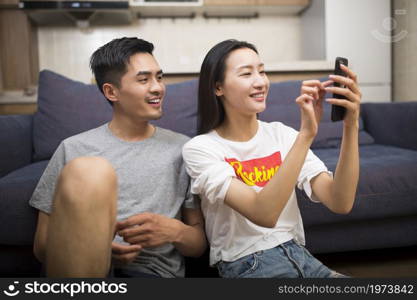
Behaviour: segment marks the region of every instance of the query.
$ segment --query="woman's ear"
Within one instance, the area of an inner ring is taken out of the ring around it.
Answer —
[[[223,90],[221,84],[217,82],[215,86],[215,92],[216,96],[218,96],[219,97],[224,95]]]
[[[113,85],[109,83],[104,83],[103,86],[103,92],[105,96],[109,101],[116,102],[118,101],[118,89]]]

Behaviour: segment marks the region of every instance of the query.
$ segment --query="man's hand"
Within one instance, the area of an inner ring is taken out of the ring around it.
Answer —
[[[115,242],[112,242],[112,259],[115,265],[118,266],[127,264],[131,262],[138,256],[142,249],[143,248],[139,245],[126,245]]]
[[[144,248],[161,246],[167,243],[173,243],[179,239],[179,235],[181,231],[181,226],[185,226],[182,222],[162,215],[150,213],[142,213],[130,217],[123,221],[118,222],[116,226],[119,235],[127,242],[131,244],[139,244]]]

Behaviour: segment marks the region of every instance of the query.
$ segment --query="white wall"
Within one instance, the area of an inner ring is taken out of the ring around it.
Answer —
[[[391,58],[391,21],[390,0],[311,0],[311,5],[301,17],[302,47],[302,59],[314,59],[321,58],[333,63],[336,56],[343,56],[349,58],[349,66],[357,73],[363,97],[362,102],[391,102],[391,71],[392,67]]]
[[[390,22],[390,0],[326,0],[325,7],[326,51],[326,58],[333,61],[336,56],[344,56],[348,58],[350,64],[358,75],[364,101],[374,102],[381,101],[391,101],[391,41],[390,37],[391,33],[384,28],[383,22]]]
[[[301,42],[302,48],[301,59],[306,60],[326,60],[326,43],[325,36],[326,32],[325,27],[325,0],[311,0],[310,5],[305,11],[301,17]]]
[[[390,0],[311,0],[311,6],[300,16],[263,16],[253,19],[205,19],[199,15],[193,19],[140,19],[127,26],[94,27],[84,30],[74,27],[55,27],[51,26],[38,28],[40,64],[41,69],[47,68],[72,78],[90,83],[92,76],[88,65],[91,54],[100,46],[115,38],[125,36],[136,36],[152,41],[155,45],[155,55],[165,73],[184,72],[198,72],[204,56],[213,45],[225,39],[233,38],[250,41],[256,45],[266,66],[303,60],[320,59],[331,61],[337,56],[345,56],[349,59],[351,68],[358,74],[364,101],[391,101],[391,55],[390,32],[384,28],[383,21],[390,18]],[[388,37],[388,43],[379,37]]]
[[[299,60],[301,51],[300,18],[296,16],[267,16],[254,19],[206,19],[199,17],[192,19],[148,19],[138,20],[133,24],[128,26],[94,27],[87,30],[82,30],[75,27],[38,27],[40,69],[49,69],[78,80],[86,82],[90,82],[92,78],[88,63],[91,55],[98,47],[115,38],[125,36],[137,36],[153,42],[155,46],[155,54],[164,72],[198,72],[203,58],[209,49],[217,43],[225,39],[233,38],[252,42],[257,46],[265,65]]]

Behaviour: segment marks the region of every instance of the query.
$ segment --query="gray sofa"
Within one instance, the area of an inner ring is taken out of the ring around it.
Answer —
[[[354,207],[349,215],[334,215],[321,205],[306,200],[303,192],[297,190],[297,196],[304,221],[308,248],[314,253],[326,253],[417,245],[417,102],[409,103],[397,103],[363,104],[360,135],[359,139],[361,160],[360,180]],[[32,246],[37,216],[37,212],[28,205],[28,201],[49,159],[61,140],[67,137],[103,124],[111,118],[111,108],[96,87],[71,80],[48,70],[40,72],[38,95],[38,111],[33,115],[0,115],[0,219],[2,223],[0,233],[0,276],[38,276],[41,267],[32,254]],[[196,131],[197,81],[193,80],[177,84],[168,85],[163,118],[154,123],[158,125],[193,137]],[[279,121],[298,129],[300,115],[294,100],[299,92],[300,84],[299,80],[271,84],[267,110],[258,117],[266,121]],[[338,157],[343,124],[330,122],[330,107],[326,105],[324,119],[320,126],[318,135],[313,145],[313,150],[323,161],[334,172]],[[187,260],[188,276],[216,276],[207,267],[207,255],[201,258]]]

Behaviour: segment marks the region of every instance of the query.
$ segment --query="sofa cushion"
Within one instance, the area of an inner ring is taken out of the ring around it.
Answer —
[[[417,101],[413,101],[409,102],[395,102],[373,103],[365,103],[362,107],[362,112],[366,130],[368,132],[374,137],[376,143],[390,145],[410,149],[417,150],[417,140],[416,136],[417,130],[417,124],[416,120],[417,112]]]
[[[295,100],[299,95],[302,81],[284,81],[286,82],[271,83],[267,101],[267,107],[265,111],[259,114],[260,119],[268,122],[277,121],[283,122],[286,125],[298,130],[300,125],[301,115]],[[319,128],[318,133],[312,145],[312,148],[336,148],[340,147],[343,131],[343,122],[331,122],[331,105],[324,101],[323,104],[323,116]],[[363,123],[361,118],[359,124],[360,125],[359,140],[360,145],[372,144],[374,140],[367,132],[363,130]],[[326,95],[327,97],[331,95]]]
[[[375,144],[360,146],[360,176],[355,203],[351,213],[347,215],[338,215],[331,212],[321,204],[313,203],[307,199],[304,193],[297,192],[299,203],[303,216],[304,223],[306,227],[320,224],[341,223],[346,222],[375,219],[417,215],[417,151],[410,150],[384,145]],[[338,160],[339,149],[316,149],[314,152],[326,165],[330,170],[334,171]]]
[[[198,102],[197,104],[198,92],[198,80],[191,80],[189,81],[167,85],[165,98],[163,104],[163,111],[164,113],[161,119],[151,122],[155,125],[181,133],[191,137],[195,136],[197,131],[197,110]]]
[[[408,216],[378,219],[346,222],[347,223],[327,224],[307,227],[305,230],[306,242],[306,247],[313,253],[319,253],[344,252],[371,249],[389,248],[408,247],[417,245],[417,219],[415,215],[413,216]]]
[[[0,232],[0,244],[7,245],[30,245],[33,243],[34,233],[36,228],[37,210],[29,206],[28,202],[48,162],[49,161],[39,161],[12,172],[0,179],[0,207],[2,224],[7,224],[7,228],[3,228]]]
[[[0,177],[1,177],[12,171],[31,163],[32,157],[32,115],[4,115],[0,117],[0,139],[2,142],[0,149]]]
[[[112,112],[111,107],[103,95],[101,94],[96,85],[89,85],[76,81],[71,80],[63,76],[48,70],[42,70],[39,76],[38,99],[38,111],[35,113],[33,123],[33,131],[34,161],[37,161],[50,158],[57,147],[62,140],[68,137],[87,130],[101,125],[110,120]]]

